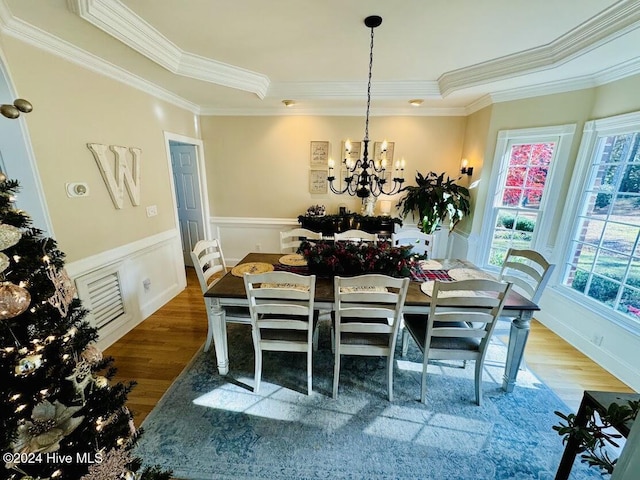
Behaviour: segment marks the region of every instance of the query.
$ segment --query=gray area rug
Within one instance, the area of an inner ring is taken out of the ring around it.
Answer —
[[[214,352],[199,351],[142,424],[144,432],[136,451],[149,464],[159,464],[172,469],[176,478],[193,480],[216,479],[461,479],[518,479],[553,480],[563,449],[561,439],[551,428],[559,420],[553,410],[571,411],[555,394],[529,371],[521,370],[515,392],[507,394],[500,388],[507,348],[498,340],[493,340],[485,363],[484,406],[474,404],[473,363],[464,368],[457,362],[429,364],[427,405],[419,403],[421,362],[420,353],[412,342],[407,357],[401,358],[398,344],[394,377],[394,403],[387,401],[384,358],[343,357],[338,399],[331,399],[333,364],[328,327],[320,331],[320,350],[314,353],[314,394],[306,396],[304,354],[265,352],[263,378],[260,394],[253,394],[253,350],[249,325],[228,326],[231,371],[228,377],[218,376]],[[576,460],[571,479],[597,479],[601,476]]]

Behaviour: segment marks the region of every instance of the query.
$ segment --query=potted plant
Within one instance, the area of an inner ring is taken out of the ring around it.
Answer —
[[[430,171],[426,176],[416,172],[416,185],[404,187],[402,191],[406,192],[396,206],[401,212],[402,216],[406,217],[409,213],[418,214],[420,219],[418,225],[421,231],[427,234],[432,234],[447,216],[451,222],[449,226],[450,232],[460,220],[471,212],[468,189],[455,183],[453,179],[447,177],[444,181],[445,173],[439,174]]]

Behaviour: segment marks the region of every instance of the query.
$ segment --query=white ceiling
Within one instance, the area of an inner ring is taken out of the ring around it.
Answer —
[[[640,72],[640,0],[538,0],[534,1],[494,0],[271,0],[0,0],[0,26],[3,32],[203,114],[315,114],[358,115],[365,112],[370,31],[362,22],[369,14],[383,17],[382,25],[375,29],[371,114],[446,115],[467,114],[493,102],[592,87]],[[408,99],[425,99],[422,107],[409,107]],[[284,109],[282,99],[296,100],[294,108]]]

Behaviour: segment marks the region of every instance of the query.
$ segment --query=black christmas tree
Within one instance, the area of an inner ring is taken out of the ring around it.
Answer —
[[[14,206],[19,184],[0,173],[0,451],[3,455],[4,468],[0,467],[0,479],[45,480],[169,479],[171,474],[156,467],[142,467],[142,459],[136,458],[132,450],[141,432],[135,428],[132,414],[125,405],[134,383],[112,382],[115,371],[112,358],[104,357],[96,345],[98,333],[85,319],[87,312],[76,295],[74,286],[64,268],[64,256],[53,239],[44,237],[41,231],[32,227],[30,217]]]

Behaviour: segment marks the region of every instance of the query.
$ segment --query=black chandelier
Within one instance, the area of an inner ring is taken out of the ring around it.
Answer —
[[[404,181],[404,161],[395,163],[393,176],[391,185],[386,185],[389,183],[386,179],[388,172],[386,156],[386,142],[383,142],[381,150],[382,158],[378,160],[369,159],[368,145],[369,141],[368,131],[371,96],[371,84],[373,57],[374,28],[382,24],[382,18],[378,16],[370,16],[364,19],[364,24],[371,29],[371,34],[369,64],[367,94],[367,103],[362,158],[354,161],[349,158],[350,149],[348,142],[346,143],[345,154],[342,164],[346,174],[344,179],[345,187],[341,190],[335,187],[334,164],[332,160],[329,161],[329,175],[327,179],[332,192],[339,194],[347,193],[364,199],[370,196],[378,197],[380,194],[391,195],[400,192]]]

